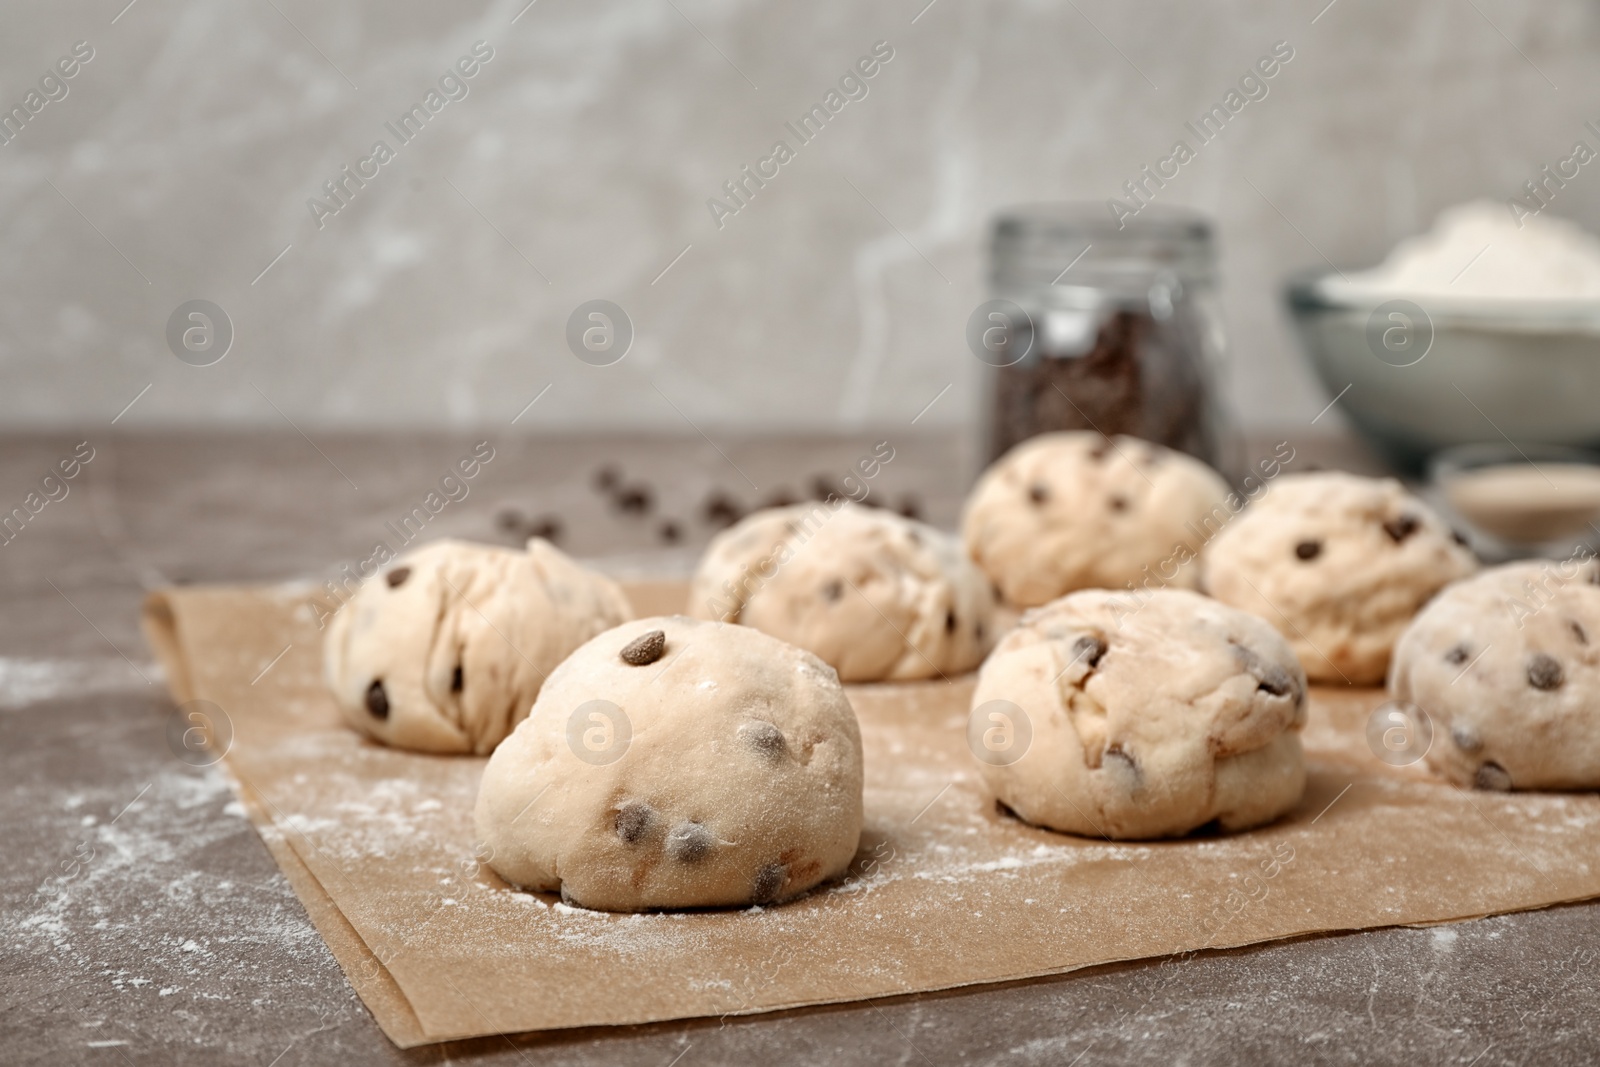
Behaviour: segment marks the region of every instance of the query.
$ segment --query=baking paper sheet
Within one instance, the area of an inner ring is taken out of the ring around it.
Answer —
[[[373,745],[342,726],[320,683],[320,638],[305,588],[180,588],[151,596],[143,622],[178,702],[208,700],[222,709],[232,729],[223,763],[253,820],[357,991],[391,1039],[401,1047],[497,1033],[750,1013],[1042,976],[1108,962],[1238,945],[1323,931],[1440,922],[1600,896],[1600,795],[1464,792],[1415,768],[1391,769],[1372,756],[1363,737],[1367,716],[1384,699],[1381,691],[1314,689],[1306,738],[1311,780],[1300,807],[1279,823],[1245,834],[1153,843],[1110,843],[1033,829],[1001,813],[982,788],[964,738],[972,680],[849,687],[866,746],[866,827],[849,877],[784,906],[731,911],[613,915],[569,908],[555,897],[511,890],[475,858],[471,815],[483,759],[412,754]],[[657,582],[628,588],[641,615],[670,611],[683,602],[684,587]]]

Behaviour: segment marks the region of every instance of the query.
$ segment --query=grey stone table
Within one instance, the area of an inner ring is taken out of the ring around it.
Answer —
[[[368,555],[391,523],[411,511],[475,440],[200,436],[122,437],[92,433],[93,460],[0,549],[0,821],[5,833],[0,879],[0,930],[4,936],[0,1062],[120,1064],[499,1063],[680,1065],[806,1063],[996,1064],[1223,1063],[1595,1063],[1600,1055],[1600,904],[1575,905],[1430,929],[1385,929],[1082,971],[1060,978],[749,1018],[487,1039],[400,1052],[390,1045],[365,1011],[218,773],[178,761],[165,740],[170,703],[135,624],[142,591],[160,584],[327,576]],[[743,507],[835,486],[874,438],[780,441],[494,440],[495,458],[428,523],[427,533],[511,542],[540,527],[567,549],[622,573],[684,572],[716,526]],[[970,466],[952,441],[905,437],[873,485],[874,498],[952,526]],[[15,507],[83,437],[0,438],[0,511]],[[1339,441],[1304,440],[1299,464],[1371,466]]]

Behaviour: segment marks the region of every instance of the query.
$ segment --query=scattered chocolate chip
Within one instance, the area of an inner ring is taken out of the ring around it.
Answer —
[[[781,730],[772,723],[762,720],[751,720],[740,727],[738,733],[742,740],[756,750],[769,756],[776,757],[781,756],[786,750],[786,740]]]
[[[399,566],[388,571],[386,575],[386,580],[389,587],[396,588],[403,584],[412,572],[410,566]]]
[[[682,534],[681,527],[674,521],[668,520],[661,523],[657,529],[657,537],[666,544],[674,544],[681,540]]]
[[[625,514],[642,515],[648,514],[654,506],[654,494],[647,485],[638,484],[621,490],[614,496],[614,505]]]
[[[646,836],[656,819],[656,814],[649,804],[638,800],[629,800],[620,806],[614,820],[615,831],[621,840],[630,844],[637,842]]]
[[[1470,650],[1466,644],[1457,644],[1447,651],[1444,657],[1447,662],[1453,665],[1459,665],[1467,661],[1470,654]]]
[[[1110,497],[1109,502],[1109,506],[1113,511],[1122,512],[1127,510],[1129,506],[1129,502],[1127,498],[1119,494]]]
[[[776,508],[790,506],[798,502],[797,498],[786,489],[780,489],[768,497],[761,507],[766,508]]]
[[[1542,653],[1536,653],[1527,660],[1526,674],[1529,684],[1537,689],[1549,691],[1559,688],[1564,683],[1564,672],[1559,662],[1549,655]]]
[[[674,860],[685,863],[695,863],[709,855],[715,844],[715,839],[709,830],[701,823],[692,821],[683,821],[673,827],[667,836],[665,848],[668,856]]]
[[[1451,534],[1453,541],[1457,544],[1465,547],[1469,546],[1469,542],[1465,535],[1458,530],[1452,529]]]
[[[1452,740],[1456,746],[1464,752],[1471,753],[1479,751],[1482,747],[1481,738],[1469,728],[1458,725],[1452,727],[1450,733]]]
[[[822,586],[821,591],[823,598],[830,602],[836,602],[841,598],[843,590],[843,585],[840,580],[835,579],[829,581]]]
[[[952,634],[957,630],[958,622],[955,612],[952,610],[947,612],[945,623],[945,632]]]
[[[1414,516],[1407,514],[1403,514],[1394,519],[1386,521],[1382,524],[1383,531],[1396,543],[1400,543],[1417,531],[1420,524]]]
[[[453,671],[451,685],[451,691],[454,693],[461,693],[464,687],[464,674],[462,665],[458,664]]]
[[[765,904],[774,901],[780,894],[788,878],[788,871],[786,866],[780,863],[771,863],[764,866],[758,871],[754,880],[751,899],[753,904]]]
[[[564,530],[563,523],[559,518],[552,516],[544,516],[530,523],[527,529],[527,536],[541,538],[553,543],[561,540]]]
[[[743,509],[733,498],[720,491],[715,491],[707,497],[702,506],[702,517],[707,524],[723,527],[731,525],[743,517]]]
[[[912,495],[903,495],[896,510],[903,517],[914,520],[920,520],[922,516],[921,504],[918,498]]]
[[[645,666],[653,663],[660,659],[664,653],[666,645],[666,636],[664,631],[658,629],[646,632],[628,643],[619,652],[620,658],[626,663],[633,666]]]
[[[1486,762],[1479,767],[1475,775],[1474,784],[1479,789],[1499,791],[1508,791],[1512,785],[1511,777],[1502,766],[1494,762]]]
[[[1315,540],[1306,540],[1298,543],[1295,547],[1295,554],[1299,560],[1308,561],[1315,559],[1322,552],[1322,542]]]
[[[1029,498],[1035,505],[1041,505],[1047,501],[1050,495],[1048,487],[1044,483],[1036,482],[1029,486],[1028,492]]]
[[[1097,635],[1084,635],[1077,638],[1072,647],[1074,661],[1081,661],[1091,668],[1097,667],[1108,649],[1107,643]]]
[[[1574,636],[1580,644],[1588,644],[1588,636],[1586,630],[1580,623],[1575,620],[1568,620],[1568,625]]]
[[[607,493],[614,492],[621,484],[621,473],[616,466],[607,464],[598,469],[593,476],[594,485],[599,490]]]
[[[1253,650],[1240,645],[1234,645],[1234,656],[1244,672],[1256,678],[1258,682],[1258,690],[1265,691],[1274,696],[1282,696],[1295,693],[1297,688],[1296,681],[1292,674],[1281,666],[1269,662]]]
[[[381,721],[387,719],[390,708],[385,688],[381,679],[372,682],[366,692],[365,699],[365,705],[370,714]]]

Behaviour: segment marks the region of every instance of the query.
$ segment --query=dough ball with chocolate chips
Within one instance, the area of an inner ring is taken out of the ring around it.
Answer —
[[[1306,678],[1289,646],[1266,621],[1186,590],[1160,590],[1141,595],[1086,589],[1026,614],[981,668],[974,695],[967,739],[996,798],[1027,822],[1081,835],[1139,839],[1178,836],[1213,822],[1227,831],[1268,823],[1296,805],[1306,778],[1299,732],[1305,722]]]
[[[1496,567],[1446,588],[1419,613],[1397,644],[1388,682],[1393,696],[1422,708],[1434,729],[1426,760],[1436,772],[1461,785],[1489,789],[1600,789],[1600,583],[1600,566],[1575,560],[1527,561]]]
[[[1373,479],[1337,472],[1284,474],[1209,543],[1202,558],[1203,587],[1213,597],[1266,618],[1284,634],[1313,682],[1368,685],[1382,683],[1396,639],[1424,604],[1446,584],[1476,571],[1477,560],[1432,510],[1393,479]]]
[[[395,747],[442,753],[489,753],[527,713],[547,676],[575,647],[631,617],[632,610],[617,584],[582,567],[543,540],[533,539],[521,550],[450,540],[433,542],[403,556],[384,573],[368,581],[331,617],[324,640],[324,676],[346,720],[357,730]]]
[[[1192,588],[1196,582],[1194,561],[1209,524],[1212,532],[1232,515],[1225,504],[1230,489],[1216,472],[1191,456],[1131,437],[1106,438],[1093,432],[1066,432],[1036,436],[1013,448],[984,473],[966,503],[962,532],[968,553],[993,580],[1007,601],[1022,607],[1037,606],[1075,589],[1097,587],[1122,589],[1128,584]]]
[[[967,672],[979,663],[998,637],[994,591],[985,576],[967,559],[957,539],[923,523],[886,511],[853,504],[817,502],[759,511],[713,539],[695,574],[690,597],[690,615],[751,626],[811,651],[833,666],[845,682],[916,679]]]
[[[863,751],[855,715],[835,671],[810,653],[750,628],[674,616],[630,622],[589,641],[553,672],[528,717],[488,760],[476,807],[477,832],[490,851],[489,865],[513,885],[556,892],[579,906],[614,911],[765,904],[789,899],[844,873],[858,847],[863,812]]]

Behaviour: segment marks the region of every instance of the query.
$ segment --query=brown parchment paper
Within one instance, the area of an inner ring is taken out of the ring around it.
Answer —
[[[1100,963],[1240,945],[1320,931],[1441,922],[1600,896],[1600,795],[1463,792],[1415,768],[1389,769],[1366,750],[1364,724],[1384,696],[1377,690],[1314,690],[1306,742],[1312,775],[1304,800],[1279,824],[1245,834],[1153,843],[1109,843],[1033,829],[1001,814],[979,784],[964,733],[972,680],[851,687],[866,754],[866,829],[847,879],[785,906],[735,911],[614,915],[571,909],[554,897],[513,891],[475,860],[471,815],[483,759],[404,753],[374,745],[341,726],[320,682],[320,637],[303,588],[174,589],[149,598],[143,624],[179,702],[204,698],[225,710],[233,731],[224,764],[251,817],[360,996],[394,1043],[403,1046],[497,1033],[757,1012],[1053,974]],[[642,615],[673,610],[684,602],[682,586],[655,584],[629,587]]]

